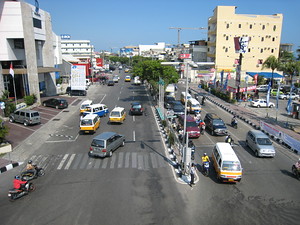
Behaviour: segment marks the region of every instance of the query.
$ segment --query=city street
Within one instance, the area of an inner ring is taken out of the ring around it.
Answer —
[[[0,195],[1,224],[205,224],[298,224],[300,204],[299,197],[299,182],[291,175],[291,166],[297,159],[296,155],[274,142],[276,153],[275,158],[257,158],[245,144],[246,132],[253,128],[241,121],[237,130],[229,126],[232,115],[208,101],[202,111],[202,118],[208,112],[215,112],[224,120],[236,144],[233,148],[240,160],[243,168],[243,176],[241,182],[236,184],[224,184],[218,182],[212,166],[208,178],[198,171],[196,185],[192,187],[182,182],[176,175],[168,159],[168,155],[155,119],[153,107],[144,85],[138,86],[123,81],[125,74],[121,73],[119,82],[114,86],[94,85],[89,89],[88,98],[107,105],[110,110],[117,106],[124,107],[128,114],[131,101],[141,101],[146,109],[146,114],[139,116],[127,115],[124,124],[108,124],[108,117],[102,117],[100,127],[94,135],[79,135],[79,104],[69,107],[69,112],[59,114],[24,141],[12,155],[13,158],[26,160],[31,159],[46,170],[46,175],[33,181],[36,186],[35,191],[12,203],[7,198],[8,189],[12,186],[13,176],[21,172],[23,165],[1,174]],[[116,150],[111,158],[89,158],[87,154],[92,138],[103,131],[114,131],[126,135],[126,145]],[[224,136],[213,136],[206,132],[198,139],[194,139],[196,150],[195,162],[200,169],[201,157],[205,151],[210,156],[215,142],[224,142]],[[183,90],[184,86],[179,86],[179,90]]]

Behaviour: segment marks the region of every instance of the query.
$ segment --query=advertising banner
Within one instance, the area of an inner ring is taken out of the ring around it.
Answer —
[[[71,90],[86,90],[86,69],[85,65],[73,65],[71,68]]]

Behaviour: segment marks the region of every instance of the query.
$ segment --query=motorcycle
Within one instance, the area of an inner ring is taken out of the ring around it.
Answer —
[[[195,147],[194,143],[190,140],[188,144],[188,147],[191,148],[191,159],[194,160],[195,158]]]
[[[203,174],[206,176],[210,175],[209,174],[209,162],[204,162],[203,165]]]
[[[29,181],[45,175],[45,172],[43,168],[40,168],[36,166],[38,165],[34,165],[34,167],[35,173],[32,173],[32,171],[25,171],[21,173],[21,179],[25,181]]]
[[[232,147],[234,144],[234,140],[230,137],[231,138],[227,138],[226,137],[225,142],[230,144]]]
[[[205,124],[202,124],[200,127],[200,134],[203,135],[206,128]]]
[[[11,202],[12,201],[13,201],[19,198],[20,198],[25,195],[29,194],[29,192],[31,192],[35,190],[35,187],[33,183],[27,182],[25,185],[23,190],[17,189],[15,189],[13,188],[9,190],[8,196]]]
[[[231,126],[236,129],[237,129],[237,121],[236,120],[232,120],[231,122]]]
[[[294,164],[292,167],[292,172],[295,177],[299,180],[300,180],[300,172],[296,167]]]

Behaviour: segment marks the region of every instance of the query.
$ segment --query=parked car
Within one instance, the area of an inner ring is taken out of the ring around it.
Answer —
[[[228,131],[226,126],[222,119],[214,113],[207,113],[204,119],[204,121],[206,125],[206,129],[210,130],[211,131],[211,135],[227,135]]]
[[[270,93],[272,96],[276,96],[277,94],[277,89],[271,89]],[[284,93],[283,92],[283,91],[279,90],[279,95]]]
[[[40,115],[38,111],[31,110],[27,109],[20,109],[22,110],[18,110],[10,114],[9,119],[10,122],[16,122],[24,124],[24,126],[26,126],[36,124],[40,124]]]
[[[144,111],[144,109],[141,103],[137,102],[133,102],[132,104],[131,102],[131,106],[130,111],[131,115],[142,115]]]
[[[181,115],[184,115],[185,111],[185,109],[183,105],[182,105],[180,101],[173,101],[171,104],[171,108],[169,109],[173,110],[175,116],[177,116],[177,117]]]
[[[112,80],[108,80],[107,82],[107,86],[114,86],[115,82]]]
[[[57,109],[61,109],[68,108],[68,104],[67,100],[60,98],[51,98],[42,102],[43,106],[56,108]]]
[[[275,156],[275,150],[273,145],[268,136],[261,131],[257,130],[249,130],[246,136],[246,143],[249,147],[254,153],[256,157],[260,157],[264,156],[273,157]]]
[[[259,85],[256,89],[257,91],[262,92],[267,92],[268,90],[268,85]]]
[[[111,157],[113,153],[118,147],[126,145],[125,144],[125,136],[121,134],[118,134],[114,132],[105,132],[100,134],[93,138],[89,151],[88,155],[91,157],[104,157],[109,156]]]
[[[290,93],[289,92],[285,94],[280,94],[279,97],[279,99],[281,99],[285,100],[290,98]],[[299,99],[299,95],[295,93],[291,93],[291,99],[294,100],[298,100]]]
[[[174,97],[172,96],[165,96],[164,99],[164,106],[166,109],[170,109],[171,107],[172,102],[175,101],[176,101]]]
[[[267,104],[267,100],[265,99],[257,99],[253,101],[252,100],[250,104],[252,107],[256,107],[258,108],[263,107],[267,107],[271,108],[276,106],[275,105],[273,102],[269,102],[268,107]]]

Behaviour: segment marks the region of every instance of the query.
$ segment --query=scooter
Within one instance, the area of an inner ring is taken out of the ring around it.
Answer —
[[[195,147],[194,143],[190,140],[188,144],[188,147],[191,148],[191,159],[194,160],[195,158]]]
[[[200,134],[203,135],[206,128],[205,124],[202,124],[200,127]]]
[[[25,181],[29,181],[45,175],[45,172],[43,168],[40,168],[36,166],[38,165],[33,165],[34,167],[35,173],[33,173],[30,171],[25,171],[21,173],[21,179]]]
[[[209,162],[204,162],[203,165],[203,174],[206,176],[210,175],[209,174]]]
[[[9,190],[8,197],[11,200],[9,201],[13,201],[19,198],[20,198],[25,195],[29,194],[29,192],[31,192],[35,190],[35,187],[33,183],[27,182],[25,185],[23,190],[17,189],[12,188],[12,189]]]
[[[237,129],[237,124],[238,124],[236,120],[232,120],[231,122],[231,126],[236,129]]]
[[[294,164],[292,167],[292,172],[295,177],[299,180],[300,180],[300,172],[296,167]]]

